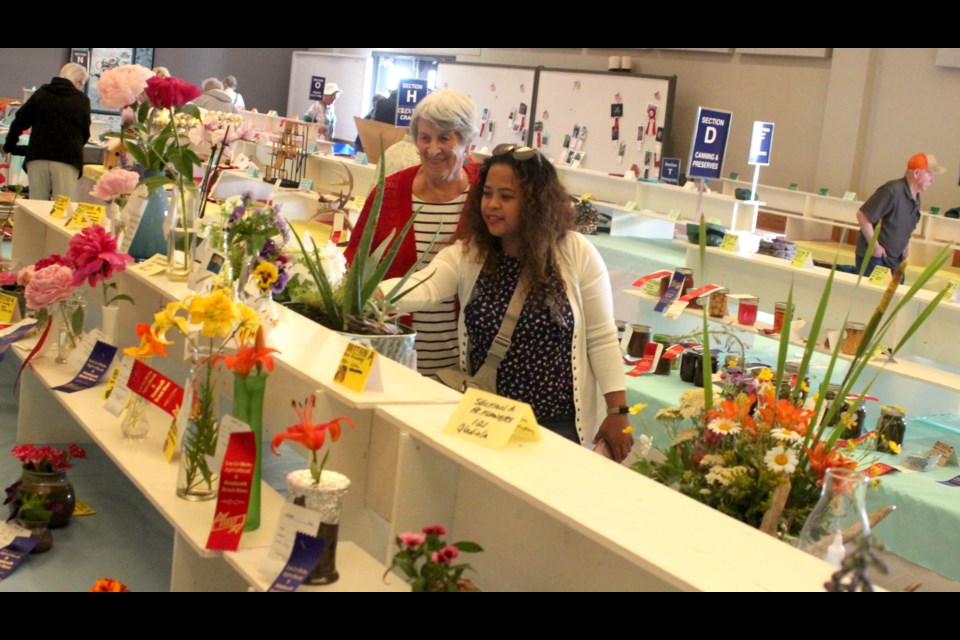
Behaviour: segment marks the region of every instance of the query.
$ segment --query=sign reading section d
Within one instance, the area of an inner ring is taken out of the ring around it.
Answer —
[[[689,164],[688,177],[695,178],[720,179],[724,157],[732,119],[732,112],[722,111],[699,107]]]

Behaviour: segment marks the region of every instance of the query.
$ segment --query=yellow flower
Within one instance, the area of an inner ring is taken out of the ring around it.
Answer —
[[[239,315],[237,337],[238,341],[242,344],[253,341],[256,335],[257,331],[261,326],[261,319],[258,313],[254,309],[243,303],[239,303],[235,305]]]
[[[630,425],[623,429],[623,433],[628,435],[633,433],[635,428],[631,425]]]
[[[279,276],[277,267],[273,263],[266,261],[261,261],[255,269],[253,275],[258,289],[263,293],[269,291],[271,285],[277,281]]]
[[[886,444],[892,453],[897,454],[901,453],[901,446],[894,441],[886,440]]]
[[[773,372],[768,368],[764,368],[757,374],[756,379],[762,382],[767,382],[773,380]]]
[[[194,296],[183,302],[189,311],[191,323],[201,325],[201,335],[209,337],[229,335],[238,319],[239,315],[235,304],[224,294],[221,289],[207,296]]]
[[[176,314],[184,307],[182,302],[172,302],[167,304],[163,310],[154,315],[153,331],[161,340],[165,339],[166,333],[170,328],[177,327],[186,336],[189,332],[186,319]]]
[[[634,405],[629,408],[629,412],[631,415],[635,415],[639,413],[649,405],[643,403],[639,403]]]
[[[880,478],[875,478],[870,481],[869,485],[871,489],[875,489],[879,487],[881,482]]]

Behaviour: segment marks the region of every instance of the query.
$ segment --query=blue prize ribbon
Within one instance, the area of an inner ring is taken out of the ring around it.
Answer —
[[[296,537],[290,557],[280,574],[268,590],[270,592],[295,592],[319,563],[325,544],[323,540],[298,531]]]

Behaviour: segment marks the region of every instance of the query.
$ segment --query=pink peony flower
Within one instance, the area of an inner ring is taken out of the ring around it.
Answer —
[[[100,177],[90,194],[100,200],[111,201],[116,197],[120,195],[129,195],[134,191],[139,182],[140,177],[137,173],[117,167]]]
[[[35,265],[30,265],[23,268],[18,272],[17,277],[17,283],[19,286],[26,287],[29,283],[33,276],[35,272]]]
[[[422,528],[422,532],[427,535],[433,534],[438,536],[442,536],[447,534],[446,530],[443,526],[439,525],[433,525]]]
[[[4,272],[0,272],[0,286],[12,286],[17,284],[17,275],[12,272],[6,271]]]
[[[130,107],[124,107],[121,112],[121,119],[122,125],[127,126],[134,124],[137,120],[137,116],[135,110]]]
[[[443,564],[450,565],[459,555],[459,550],[453,546],[447,546],[432,554],[431,559],[436,564]]]
[[[423,544],[426,538],[425,535],[413,533],[404,533],[399,535],[399,538],[402,544],[411,549],[415,548]]]
[[[32,310],[38,310],[46,306],[68,299],[73,291],[74,287],[74,273],[69,267],[58,265],[52,265],[36,271],[25,289],[26,307]]]
[[[147,82],[146,94],[154,107],[168,109],[174,107],[181,107],[188,102],[200,96],[202,92],[197,86],[175,77],[162,78],[152,77]]]
[[[108,109],[118,110],[135,103],[142,92],[146,89],[148,80],[153,77],[152,71],[140,65],[132,64],[119,66],[104,72],[100,77],[98,84],[98,89],[101,104]]]
[[[74,266],[68,258],[59,254],[53,254],[37,261],[34,266],[35,271],[38,271],[52,265],[56,265],[69,267],[72,269]]]
[[[134,262],[133,258],[127,254],[118,254],[116,238],[99,225],[95,225],[85,228],[70,240],[67,256],[75,265],[74,284],[79,286],[86,278],[90,286],[94,286],[101,280],[111,278],[114,270],[123,272],[127,262]]]

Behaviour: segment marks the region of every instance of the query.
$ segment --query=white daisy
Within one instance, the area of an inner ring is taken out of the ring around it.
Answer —
[[[720,435],[733,435],[739,433],[741,429],[740,425],[728,418],[721,417],[715,419],[708,424],[708,429],[713,432]]]
[[[779,427],[772,430],[771,433],[772,437],[777,440],[788,443],[793,443],[798,441],[803,437],[798,433],[789,429]]]
[[[768,469],[775,472],[782,472],[786,474],[791,474],[795,469],[798,463],[796,452],[791,449],[787,449],[782,446],[777,446],[768,451],[764,459]]]

